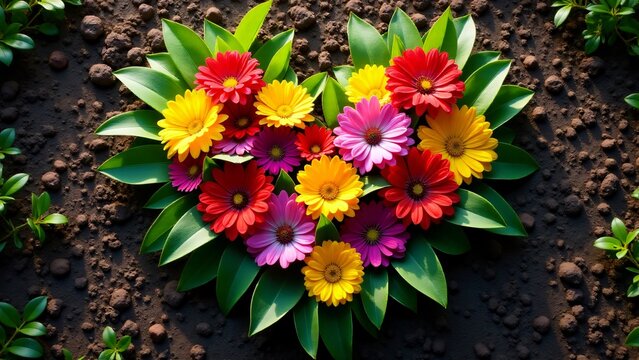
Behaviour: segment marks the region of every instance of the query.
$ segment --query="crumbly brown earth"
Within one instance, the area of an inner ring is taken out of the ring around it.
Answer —
[[[478,29],[477,50],[499,50],[514,61],[509,81],[536,90],[536,96],[523,113],[511,122],[517,134],[515,143],[532,152],[542,169],[527,180],[498,187],[514,205],[531,235],[526,239],[503,238],[472,231],[473,251],[461,257],[442,257],[450,289],[450,307],[445,311],[429,301],[421,301],[418,315],[392,304],[378,340],[356,327],[354,355],[361,358],[454,359],[636,359],[639,353],[622,345],[626,334],[639,323],[635,302],[624,297],[630,278],[623,269],[591,246],[595,238],[608,232],[611,216],[619,216],[632,226],[637,226],[638,203],[628,196],[638,183],[636,177],[639,114],[623,104],[622,97],[637,89],[638,74],[624,50],[605,48],[593,57],[584,56],[579,21],[572,18],[563,30],[554,29],[550,1],[453,0],[450,4],[457,15],[473,12]],[[157,256],[138,255],[140,242],[155,213],[141,208],[153,188],[133,188],[112,182],[95,171],[104,159],[125,149],[131,140],[119,138],[97,138],[92,131],[111,114],[143,106],[113,78],[111,71],[129,65],[144,65],[144,54],[164,49],[159,18],[169,18],[200,29],[204,17],[231,28],[255,1],[144,1],[85,0],[85,8],[68,10],[68,29],[58,38],[39,38],[34,52],[18,54],[10,70],[0,69],[0,127],[16,127],[18,134],[17,144],[25,153],[5,163],[8,172],[24,171],[33,175],[27,189],[35,191],[49,190],[58,209],[70,218],[69,227],[49,233],[47,242],[41,246],[29,238],[25,250],[7,249],[0,257],[0,299],[22,306],[31,297],[44,293],[52,299],[44,319],[50,332],[44,341],[51,346],[54,359],[62,346],[95,360],[100,349],[100,330],[107,324],[135,338],[128,358],[163,359],[205,359],[302,358],[290,318],[252,338],[247,337],[249,300],[243,299],[227,318],[217,309],[212,285],[184,295],[175,292],[180,265],[157,269]],[[297,30],[292,61],[300,78],[347,61],[346,20],[350,10],[371,21],[379,30],[385,30],[395,5],[403,7],[423,30],[449,5],[449,1],[389,1],[363,0],[306,2],[278,0],[260,37],[266,38],[293,25]],[[28,210],[28,203],[21,202],[16,212],[19,217]],[[329,357],[322,349],[320,358]]]

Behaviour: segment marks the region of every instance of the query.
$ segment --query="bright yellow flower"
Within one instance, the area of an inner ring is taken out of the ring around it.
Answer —
[[[268,84],[260,90],[256,97],[255,107],[257,108],[256,114],[264,117],[259,122],[260,125],[264,125],[277,127],[284,126],[304,128],[305,126],[304,122],[310,122],[314,120],[314,116],[310,115],[313,109],[313,99],[304,87],[285,80],[281,82],[276,80],[272,83]]]
[[[297,179],[300,184],[295,186],[295,190],[301,195],[297,197],[296,202],[304,202],[307,206],[306,213],[316,220],[323,213],[329,220],[335,218],[341,222],[345,215],[352,217],[359,208],[359,197],[363,192],[363,184],[356,173],[356,169],[337,156],[330,158],[323,155],[319,160],[315,159],[312,163],[305,166],[303,171],[298,172]]]
[[[386,86],[388,78],[385,74],[385,67],[378,65],[367,65],[363,68],[359,69],[359,71],[352,74],[348,81],[348,85],[346,87],[346,93],[349,101],[355,104],[365,97],[368,101],[373,96],[377,97],[381,106],[390,102],[390,98],[391,92],[386,89]]]
[[[360,292],[364,274],[362,261],[359,253],[347,243],[332,241],[324,241],[321,246],[315,246],[311,254],[305,258],[306,266],[301,269],[304,275],[305,285],[309,296],[314,296],[318,302],[322,301],[329,305],[337,306],[353,300],[353,295]]]
[[[428,149],[432,152],[442,154],[442,158],[450,160],[450,169],[455,175],[455,179],[458,184],[465,183],[470,184],[473,176],[477,178],[482,178],[482,172],[492,170],[491,162],[497,159],[497,155],[494,150],[498,145],[498,140],[492,137],[492,131],[489,124],[483,115],[476,116],[476,108],[464,106],[460,109],[455,105],[450,113],[439,111],[435,117],[426,117],[429,127],[419,126],[418,135],[421,141],[418,145],[419,150]]]
[[[198,158],[201,152],[207,153],[213,142],[222,139],[222,132],[226,129],[222,124],[229,116],[219,113],[224,105],[214,103],[204,90],[187,90],[184,96],[178,94],[175,99],[167,103],[167,108],[161,112],[165,119],[158,121],[158,126],[164,128],[158,133],[165,145],[164,150],[168,150],[168,158],[172,158],[177,153],[180,162],[184,161],[189,154],[194,158]]]

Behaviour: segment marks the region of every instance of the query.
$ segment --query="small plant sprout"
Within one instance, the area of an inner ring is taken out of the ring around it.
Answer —
[[[131,343],[131,336],[122,336],[121,338],[117,339],[115,331],[111,327],[107,326],[104,330],[102,336],[104,344],[107,348],[99,354],[98,360],[122,360],[123,358],[121,354],[127,350]]]
[[[13,305],[0,301],[0,359],[21,358],[37,359],[42,357],[44,352],[40,343],[34,339],[42,336],[47,333],[46,328],[42,323],[35,321],[45,310],[47,303],[47,296],[41,296],[28,301],[21,314]]]
[[[636,239],[639,232],[639,228],[630,232],[619,218],[614,218],[611,225],[613,236],[606,236],[598,238],[594,243],[595,247],[608,251],[620,260],[626,258],[634,265],[626,268],[630,272],[637,274],[633,278],[633,282],[629,287],[627,293],[627,297],[634,297],[639,296],[639,248]]]

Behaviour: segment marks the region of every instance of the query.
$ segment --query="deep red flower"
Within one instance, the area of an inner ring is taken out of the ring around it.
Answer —
[[[267,202],[274,188],[271,182],[273,178],[265,175],[265,170],[258,168],[256,161],[250,161],[245,169],[241,164],[225,163],[223,169],[215,168],[212,172],[213,181],[204,182],[200,188],[202,192],[199,196],[200,203],[196,207],[202,214],[202,218],[205,222],[209,222],[211,230],[217,233],[225,232],[226,236],[231,240],[235,240],[237,236],[246,234],[251,226],[263,222],[265,214],[268,210]]]
[[[219,52],[215,58],[206,58],[206,66],[199,66],[199,72],[194,76],[196,77],[197,89],[204,89],[207,93],[217,103],[224,103],[229,102],[243,104],[247,104],[248,100],[264,86],[265,82],[262,80],[263,70],[259,68],[259,62],[255,59],[251,58],[251,53],[240,53],[236,51]]]
[[[380,190],[380,194],[389,206],[395,205],[395,215],[404,222],[406,226],[412,223],[426,229],[430,226],[431,221],[436,223],[444,216],[450,216],[454,214],[453,204],[460,201],[459,195],[455,192],[458,187],[453,174],[450,169],[448,160],[442,158],[440,154],[433,154],[428,150],[421,152],[415,148],[411,148],[408,155],[402,158],[398,156],[396,165],[382,169],[382,176],[389,182],[390,187]]]
[[[236,104],[229,102],[224,105],[221,113],[228,115],[228,119],[224,123],[225,130],[222,134],[226,139],[233,137],[240,140],[246,136],[252,136],[258,133],[260,129],[259,124],[259,118],[256,114],[255,109],[252,102],[245,105]]]
[[[298,133],[295,144],[300,152],[302,158],[304,158],[309,162],[315,159],[319,159],[323,155],[331,156],[334,153],[335,147],[333,142],[335,137],[330,129],[316,125],[306,126],[303,133]]]
[[[408,109],[415,107],[416,113],[420,116],[426,112],[436,111],[440,109],[446,112],[450,112],[457,99],[462,97],[466,86],[459,78],[462,72],[454,61],[448,57],[448,53],[432,49],[426,54],[422,48],[407,50],[401,55],[392,59],[391,64],[385,71],[388,78],[386,89],[391,91],[391,102],[397,109]]]

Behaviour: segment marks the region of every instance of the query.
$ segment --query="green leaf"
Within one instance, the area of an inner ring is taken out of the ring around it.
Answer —
[[[220,26],[208,20],[205,20],[204,29],[204,40],[211,53],[215,55],[216,51],[215,50],[219,47],[217,43],[220,39],[228,48],[228,50],[234,50],[239,52],[243,52],[245,51],[243,47],[233,34],[232,34],[227,30]]]
[[[631,196],[636,199],[639,199],[639,188],[637,188],[632,192]]]
[[[266,83],[270,83],[276,80],[282,80],[288,68],[292,49],[292,42],[287,42],[275,53],[268,66],[264,73],[263,79]]]
[[[487,229],[488,232],[506,236],[514,236],[525,237],[527,234],[518,215],[515,211],[504,198],[500,196],[498,192],[493,189],[489,186],[481,182],[475,181],[470,187],[471,190],[488,200],[496,209],[505,221],[506,225],[504,228],[496,229]]]
[[[100,172],[118,181],[128,184],[137,185],[169,182],[168,169],[170,161],[167,157],[162,145],[141,145],[143,146],[133,147],[110,158],[97,168]]]
[[[216,292],[219,308],[224,314],[228,314],[232,308],[241,297],[248,289],[259,271],[259,267],[256,264],[254,259],[250,256],[241,242],[237,241],[230,244],[225,250],[221,258],[218,271],[218,277],[216,285]]]
[[[422,235],[417,235],[407,243],[405,258],[392,261],[392,265],[401,277],[414,288],[435,301],[444,307],[447,307],[447,288],[445,276],[441,265],[431,245],[424,239]]]
[[[417,311],[417,293],[414,288],[410,285],[400,276],[394,272],[389,277],[389,296],[405,307],[411,310],[416,313]]]
[[[443,52],[447,52],[450,59],[455,59],[457,51],[457,34],[454,23],[453,24],[450,7],[446,9],[446,10],[433,25],[427,34],[423,44],[424,51],[427,52],[433,49],[437,49]]]
[[[626,103],[635,108],[639,109],[639,93],[634,93],[629,95],[624,99]]]
[[[362,197],[391,185],[382,177],[378,175],[368,175],[360,178],[360,179],[364,184]]]
[[[468,59],[468,60],[462,69],[462,73],[461,80],[465,81],[476,71],[485,65],[494,62],[498,60],[501,52],[495,51],[482,51],[472,54]]]
[[[102,334],[102,338],[105,345],[110,348],[115,348],[116,346],[117,338],[116,340],[116,335],[113,329],[109,326],[108,326],[106,327],[105,327]]]
[[[295,184],[293,180],[287,172],[281,170],[276,181],[275,186],[273,193],[278,194],[282,191],[286,191],[286,193],[290,195],[295,194]]]
[[[181,217],[169,233],[161,253],[159,265],[165,265],[179,259],[191,253],[195,250],[207,243],[215,239],[218,235],[210,229],[210,225],[202,220],[202,215],[195,205]]]
[[[29,175],[24,173],[19,173],[12,176],[4,183],[0,189],[0,194],[4,196],[9,196],[17,192],[23,188],[26,184],[29,178]]]
[[[377,65],[388,66],[390,59],[390,54],[385,41],[376,29],[353,13],[351,13],[347,25],[348,43],[350,48],[352,60],[356,70],[362,68],[366,65]]]
[[[463,189],[457,189],[460,196],[460,202],[455,205],[455,213],[452,217],[447,219],[448,222],[458,225],[467,227],[487,229],[496,229],[505,227],[505,221],[490,202],[483,197],[473,192]]]
[[[484,179],[501,180],[514,180],[521,179],[530,175],[540,168],[534,158],[524,150],[511,144],[503,143],[499,143],[498,147],[495,150],[498,156],[498,158],[491,163],[492,167],[491,171],[483,173]]]
[[[325,215],[321,214],[317,225],[315,237],[316,239],[316,243],[321,245],[322,242],[327,240],[340,241],[340,236],[339,232],[332,221],[328,219]]]
[[[341,86],[345,88],[347,85],[348,87],[348,81],[352,75],[355,71],[354,67],[349,65],[341,65],[333,68],[333,72],[335,76],[335,78]]]
[[[389,286],[388,271],[384,268],[378,269],[367,269],[364,276],[361,293],[362,302],[365,312],[372,323],[379,329],[380,329],[385,316],[388,300]]]
[[[38,196],[32,193],[31,195],[32,201],[32,214],[34,219],[37,219],[47,212],[50,207],[51,202],[49,194],[45,192]]]
[[[294,36],[294,31],[295,30],[291,29],[284,32],[278,34],[274,36],[262,45],[253,55],[254,58],[258,60],[261,69],[266,70],[270,64],[271,60],[279,50],[289,43],[292,43]]]
[[[639,283],[637,282],[633,282],[629,287],[627,291],[627,297],[635,297],[639,296]]]
[[[162,19],[162,26],[164,41],[168,52],[187,84],[193,84],[195,81],[195,75],[198,71],[199,66],[205,66],[206,60],[211,54],[203,40],[192,30],[186,26],[166,19]]]
[[[0,41],[12,48],[22,50],[29,50],[34,48],[35,44],[32,38],[24,34],[18,33],[14,33],[16,34],[11,34],[4,37]]]
[[[357,321],[366,332],[368,332],[372,337],[377,338],[379,334],[379,330],[371,321],[366,313],[362,304],[362,297],[360,296],[358,297],[354,297],[353,300],[349,304],[351,308],[352,313]]]
[[[148,230],[145,236],[140,249],[140,253],[149,253],[162,250],[162,249],[170,231],[180,218],[190,209],[198,203],[198,197],[192,194],[176,200],[164,209],[156,219]]]
[[[491,105],[484,114],[487,121],[491,124],[490,128],[494,130],[506,123],[521,111],[529,102],[534,97],[534,92],[525,88],[513,85],[503,85],[499,90]]]
[[[322,109],[327,126],[332,129],[338,126],[337,115],[343,111],[343,108],[349,104],[349,102],[344,89],[335,79],[328,77],[324,91],[322,94]]]
[[[241,20],[236,29],[235,33],[235,37],[247,52],[255,40],[270,9],[272,1],[269,0],[256,6],[249,11],[247,13]]]
[[[314,359],[316,358],[319,342],[319,329],[318,302],[312,297],[306,297],[299,302],[293,311],[294,324],[299,342],[309,356]]]
[[[6,128],[0,132],[0,149],[4,149],[8,148],[12,146],[14,142],[16,137],[15,130],[14,128]]]
[[[483,114],[491,105],[508,73],[511,64],[511,60],[497,60],[481,67],[468,78],[466,82],[466,89],[463,98],[459,100],[459,105],[466,105],[470,107],[474,106],[477,110],[477,115]]]
[[[394,36],[398,36],[406,49],[413,49],[422,46],[421,36],[417,28],[409,15],[404,12],[401,8],[397,7],[394,12],[388,26],[387,45],[389,49],[392,49]]]
[[[516,134],[514,130],[508,127],[504,126],[503,126],[493,130],[493,136],[491,137],[498,139],[500,143],[501,142],[505,143],[512,144],[515,138]]]
[[[235,155],[221,154],[217,154],[211,157],[211,159],[215,160],[219,160],[236,164],[242,164],[247,162],[253,159],[253,156],[249,155]]]
[[[191,253],[181,273],[177,289],[183,292],[199,287],[211,281],[217,277],[218,268],[221,257],[227,243],[223,241],[213,241],[205,244]]]
[[[630,332],[626,338],[625,343],[626,346],[639,347],[639,327],[635,328]]]
[[[624,241],[625,244],[629,244],[630,243],[636,239],[637,235],[639,235],[639,229],[635,229],[635,230],[629,232],[625,240]]]
[[[326,85],[327,77],[326,72],[320,72],[309,77],[301,83],[301,86],[305,87],[312,98],[315,99],[322,93]]]
[[[568,5],[560,8],[556,13],[554,17],[554,23],[556,27],[558,27],[562,25],[568,17],[571,11],[572,6]]]
[[[341,305],[336,307],[323,306],[319,307],[319,328],[320,336],[331,356],[337,360],[352,358],[352,348],[353,326],[350,305]]]
[[[625,248],[617,252],[616,255],[617,259],[621,259],[627,255],[629,249]]]
[[[396,35],[394,35],[393,38],[391,48],[391,58],[394,58],[402,55],[405,50],[405,47],[401,39]]]
[[[162,186],[155,192],[144,206],[145,208],[150,209],[163,209],[184,195],[184,193],[179,192],[173,187],[171,182],[168,182]]]
[[[30,6],[29,5],[26,1],[21,0],[19,1],[11,1],[6,9],[8,11],[19,11],[30,10]]]
[[[628,233],[627,229],[625,225],[621,219],[615,217],[612,221],[611,224],[611,228],[613,233],[615,237],[616,238],[622,241],[626,239],[628,235]]]
[[[470,15],[467,15],[462,17],[453,19],[453,23],[457,34],[457,50],[455,58],[455,62],[461,70],[463,69],[471,54],[476,38],[476,29],[474,21]]]
[[[267,328],[279,320],[294,307],[301,298],[305,290],[302,277],[292,279],[285,270],[269,267],[260,278],[256,286],[252,297],[251,304],[249,332],[249,337]]]
[[[21,323],[21,318],[19,313],[17,309],[10,304],[4,302],[0,302],[0,323],[8,327],[13,328],[18,328]]]
[[[25,322],[29,322],[34,320],[38,318],[44,311],[46,307],[47,303],[47,296],[39,296],[29,301],[25,306],[23,312],[22,317]]]
[[[160,112],[166,108],[168,101],[174,100],[177,95],[183,95],[186,89],[177,79],[157,70],[143,67],[131,66],[115,71],[114,74],[130,91],[152,108]]]
[[[98,358],[98,360],[116,360],[115,357],[116,353],[117,354],[114,350],[110,349],[108,349],[101,352]]]
[[[448,255],[460,255],[469,251],[471,247],[467,237],[462,227],[445,222],[439,224],[435,224],[423,235],[425,237],[432,247]]]
[[[15,340],[11,344],[7,349],[9,353],[25,358],[31,358],[35,359],[43,357],[43,351],[42,347],[38,342],[33,339],[29,338],[19,338]]]
[[[35,322],[30,322],[21,327],[19,332],[23,334],[28,336],[35,337],[43,336],[47,334],[47,332],[46,328],[42,323],[33,321]]]
[[[131,343],[131,336],[123,336],[123,337],[119,339],[116,345],[116,351],[119,352],[123,352],[127,350]]]
[[[179,81],[185,89],[187,88],[191,88],[191,85],[187,84],[181,75],[179,70],[173,61],[170,54],[167,52],[163,52],[159,53],[150,54],[146,55],[147,62],[149,63],[150,68],[156,70],[165,74]]]
[[[43,219],[42,222],[44,224],[59,225],[68,223],[68,220],[66,216],[58,213],[52,213],[54,214],[50,214]]]
[[[107,120],[96,129],[96,134],[106,136],[112,136],[116,135],[123,136],[135,136],[153,140],[161,140],[159,133],[161,129],[156,123],[163,118],[162,114],[152,110],[136,110],[119,114]]]
[[[55,24],[46,22],[48,23],[43,23],[36,26],[35,28],[43,34],[49,36],[53,36],[58,35],[59,31],[58,27]]]
[[[13,52],[10,47],[7,46],[1,43],[0,44],[0,62],[7,66],[10,66],[12,62],[13,58]]]

